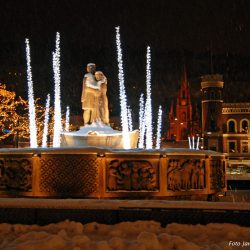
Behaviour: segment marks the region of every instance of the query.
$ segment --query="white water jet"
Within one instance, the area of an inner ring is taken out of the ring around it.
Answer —
[[[152,149],[153,147],[153,138],[152,119],[152,109],[151,90],[151,55],[150,48],[148,45],[147,49],[146,60],[146,99],[145,116],[146,134],[146,149]]]
[[[129,105],[128,107],[128,112],[127,110],[128,114],[128,117],[129,131],[133,131],[133,126],[132,115],[132,111]]]
[[[162,118],[162,108],[163,107],[159,106],[158,114],[157,127],[156,143],[156,147],[154,148],[159,149],[160,149],[161,139],[161,134]]]
[[[190,136],[188,136],[189,148],[190,149],[192,149],[191,140]]]
[[[69,122],[70,118],[70,109],[68,105],[66,108],[66,112],[65,127],[65,131],[68,132],[69,132],[69,128],[70,120]]]
[[[60,77],[60,35],[58,31],[56,34],[56,47],[55,52],[51,53],[53,54],[53,62],[54,80],[55,86],[54,95],[55,93],[54,102],[54,130],[53,143],[53,147],[60,147],[60,140],[62,128],[61,117],[61,112],[60,85],[61,78]]]
[[[29,39],[26,38],[25,40],[26,46],[26,51],[27,69],[27,73],[28,91],[28,95],[29,115],[29,120],[30,140],[30,147],[32,148],[36,148],[38,147],[37,138],[36,116],[34,99],[33,86],[32,74],[31,65],[30,50]]]
[[[200,137],[197,138],[196,150],[199,150],[199,145]]]
[[[47,147],[47,143],[48,129],[49,114],[50,102],[50,94],[47,95],[46,104],[45,111],[44,126],[43,134],[42,143],[42,147],[45,147],[43,148]]]
[[[120,26],[116,27],[116,40],[117,52],[118,70],[119,88],[119,92],[121,111],[121,121],[123,137],[124,148],[127,149],[131,149],[130,145],[129,130],[128,116],[127,103],[127,99],[124,82],[123,60],[120,36]]]
[[[196,147],[195,144],[195,138],[193,135],[191,139],[190,135],[188,138],[189,144],[189,149],[194,149],[199,150],[200,138],[200,137],[197,138],[196,143]]]
[[[143,92],[140,97],[139,104],[139,140],[138,147],[140,148],[144,148],[145,131],[145,110],[144,97]]]

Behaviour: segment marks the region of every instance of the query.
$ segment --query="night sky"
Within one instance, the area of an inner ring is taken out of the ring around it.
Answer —
[[[34,86],[36,97],[40,97],[43,103],[47,92],[53,93],[52,52],[54,48],[56,31],[60,32],[61,36],[62,74],[62,99],[63,107],[70,105],[73,113],[80,114],[81,110],[80,98],[82,85],[82,80],[87,62],[96,62],[98,70],[102,70],[108,79],[108,88],[111,115],[119,115],[118,80],[118,70],[116,60],[115,26],[121,26],[121,36],[124,55],[125,79],[129,103],[133,108],[136,116],[139,96],[141,92],[145,92],[145,56],[147,44],[151,46],[152,54],[152,82],[153,104],[156,108],[160,103],[167,112],[171,100],[174,99],[180,83],[181,71],[185,63],[194,101],[199,103],[200,76],[211,72],[223,74],[225,81],[225,101],[249,101],[249,92],[245,91],[239,92],[239,89],[249,89],[250,75],[250,1],[246,0],[164,0],[140,1],[102,0],[76,1],[72,0],[30,1],[24,0],[20,1],[0,0],[0,81],[27,99],[25,47],[25,37],[30,38]]]

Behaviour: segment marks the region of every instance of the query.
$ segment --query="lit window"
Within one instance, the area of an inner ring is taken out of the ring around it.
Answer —
[[[243,120],[241,123],[241,132],[244,133],[248,133],[248,126],[249,128],[248,120]]]
[[[248,147],[248,141],[241,141],[241,152],[244,153],[248,153],[249,152]]]

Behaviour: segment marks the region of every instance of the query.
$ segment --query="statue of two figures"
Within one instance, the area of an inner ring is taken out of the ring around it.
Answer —
[[[109,112],[108,108],[107,87],[107,79],[104,74],[100,71],[96,71],[96,65],[93,63],[89,63],[87,66],[87,72],[84,76],[83,81],[82,95],[81,100],[82,104],[83,114],[84,125],[96,123],[102,123],[108,125],[109,123]]]
[[[96,71],[96,65],[90,62],[87,66],[87,72],[84,76],[83,81],[82,96],[81,98],[83,113],[84,126],[80,127],[80,129],[76,131],[64,132],[62,134],[62,146],[78,146],[101,147],[105,147],[119,149],[124,149],[124,136],[121,130],[114,130],[109,124],[109,112],[108,108],[107,87],[107,79],[104,74],[100,71]],[[136,148],[138,140],[139,134],[139,130],[135,130],[128,133],[130,144],[130,148]]]

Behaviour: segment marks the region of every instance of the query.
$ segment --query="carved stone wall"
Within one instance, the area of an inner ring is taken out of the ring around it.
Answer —
[[[150,162],[146,160],[123,160],[115,159],[108,162],[106,168],[106,175],[107,191],[121,191],[125,190],[132,191],[144,191],[142,190],[150,191],[154,191],[159,190],[159,167],[154,165]]]
[[[171,191],[184,191],[196,189],[203,189],[206,187],[205,168],[205,161],[200,159],[170,159],[168,164],[167,173],[167,189]]]
[[[32,191],[32,159],[26,158],[3,158],[1,159],[0,160],[0,190],[27,191]]]
[[[103,150],[99,151],[81,148],[73,151],[64,149],[43,152],[38,150],[32,153],[28,150],[24,150],[23,154],[21,154],[22,150],[14,151],[11,154],[3,152],[0,156],[0,195],[4,196],[8,195],[12,196],[57,197],[75,197],[98,198],[125,198],[132,197],[147,198],[184,197],[188,196],[211,195],[226,191],[226,174],[227,158],[222,154],[203,153],[191,154],[173,152],[163,154],[163,151],[154,153],[137,151],[129,152],[112,152]]]
[[[40,162],[41,163],[40,170],[39,191],[41,192],[53,194],[75,194],[88,195],[94,193],[98,191],[98,161],[96,157],[92,157],[77,155],[62,155],[60,156],[47,156],[41,157]]]
[[[218,160],[214,159],[215,160],[210,160],[210,173],[211,185],[211,189],[218,190],[225,188],[226,184],[225,171],[225,161],[223,161],[219,159]]]

